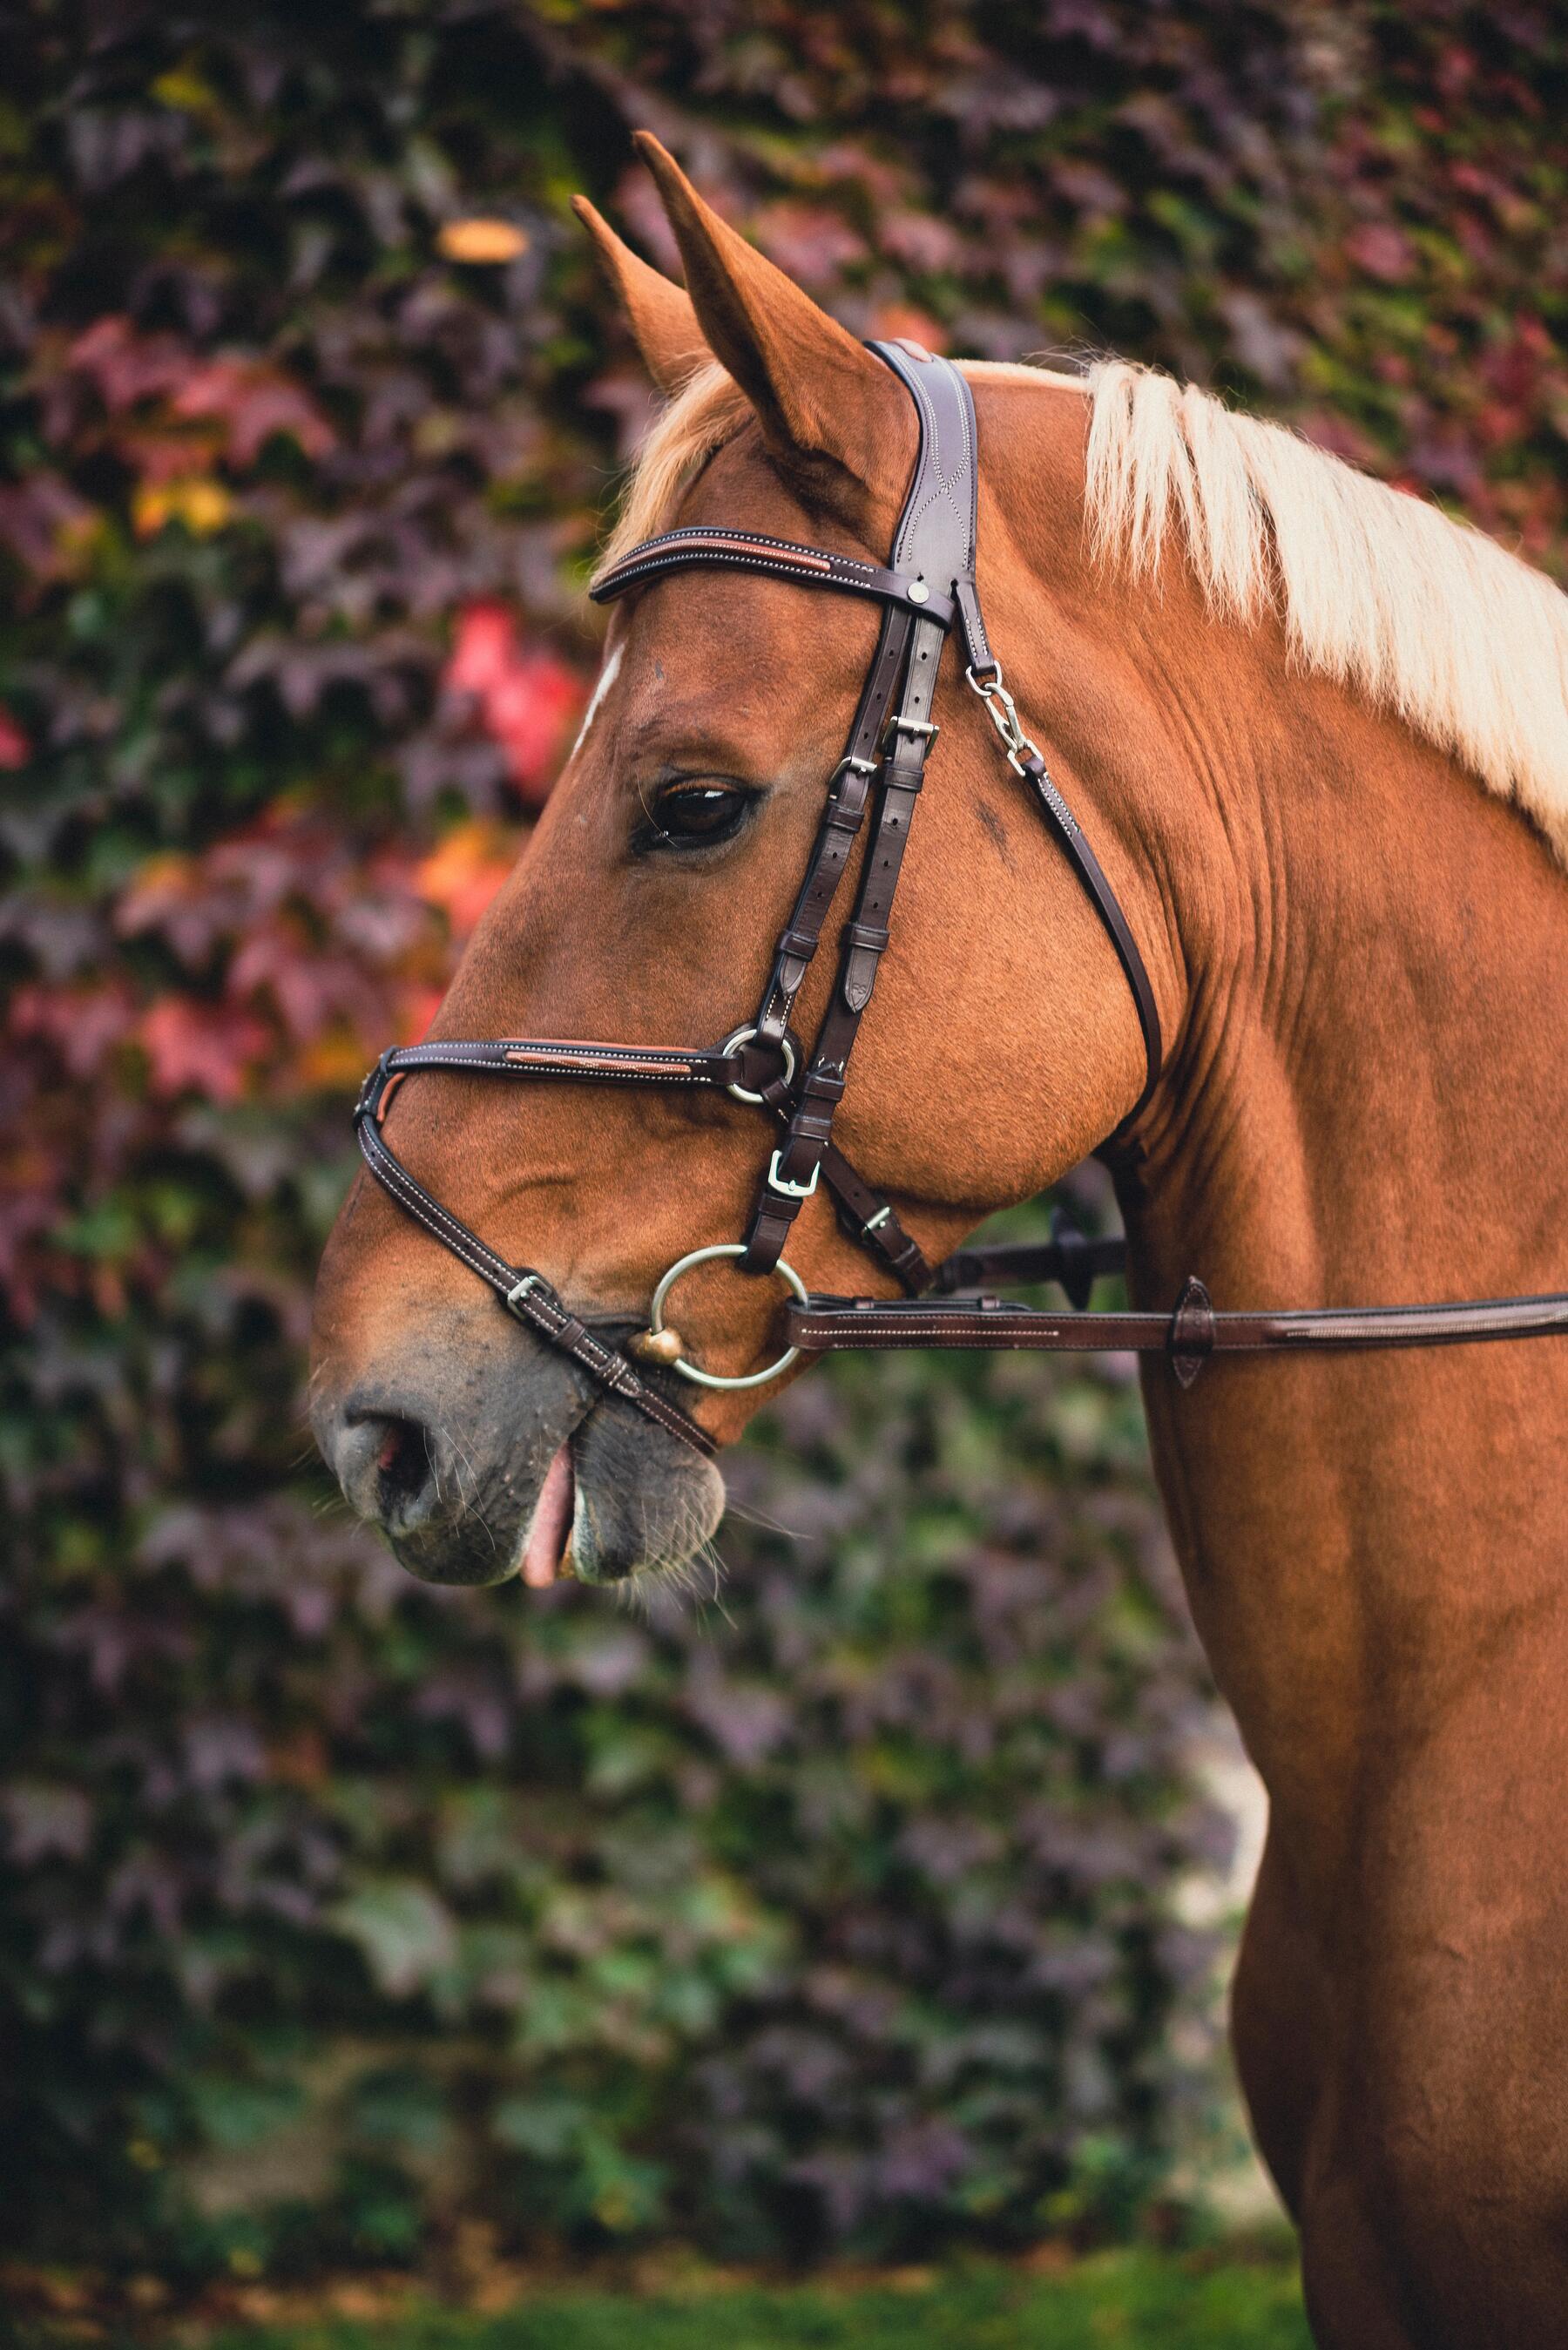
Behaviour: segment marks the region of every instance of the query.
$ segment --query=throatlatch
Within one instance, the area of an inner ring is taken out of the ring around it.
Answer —
[[[493,1289],[510,1311],[602,1388],[706,1456],[717,1448],[699,1424],[655,1383],[661,1368],[710,1388],[751,1389],[778,1376],[804,1352],[917,1347],[1164,1352],[1185,1387],[1214,1352],[1386,1348],[1568,1332],[1568,1295],[1429,1305],[1217,1313],[1202,1283],[1189,1276],[1170,1313],[1054,1315],[971,1293],[1010,1283],[1057,1281],[1081,1309],[1096,1276],[1123,1269],[1123,1243],[1090,1240],[1058,1225],[1050,1243],[960,1251],[934,1271],[888,1201],[861,1179],[832,1139],[851,1056],[890,936],[892,909],[910,825],[939,728],[930,717],[944,644],[957,627],[971,689],[981,698],[1002,749],[1075,869],[1117,955],[1137,1010],[1147,1066],[1139,1098],[1111,1140],[1124,1137],[1147,1103],[1161,1071],[1162,1043],[1156,1001],[1137,944],[1098,859],[1022,723],[986,634],[975,577],[978,463],[976,419],[968,383],[951,362],[904,341],[870,344],[910,395],[919,425],[917,461],[888,566],[746,531],[705,525],[672,529],[634,548],[589,591],[601,603],[693,566],[734,569],[871,599],[882,608],[880,638],[757,1014],[713,1046],[659,1048],[532,1038],[427,1044],[387,1052],[367,1079],[353,1115],[366,1165],[396,1201]],[[380,1128],[392,1090],[404,1076],[432,1068],[506,1077],[715,1087],[771,1114],[780,1128],[742,1240],[695,1248],[665,1272],[651,1300],[649,1327],[628,1343],[645,1368],[573,1314],[541,1274],[506,1262],[419,1183],[387,1144]],[[778,1274],[790,1292],[786,1349],[763,1369],[742,1377],[711,1373],[688,1359],[663,1314],[672,1286],[695,1265],[722,1258],[751,1275]],[[811,1296],[783,1253],[796,1215],[824,1184],[843,1227],[907,1292],[904,1302]],[[790,1023],[856,842],[870,822],[857,902],[839,933],[836,983],[808,1056]]]

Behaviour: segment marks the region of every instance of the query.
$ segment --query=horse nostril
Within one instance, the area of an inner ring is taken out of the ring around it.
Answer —
[[[331,1447],[332,1463],[347,1499],[358,1514],[390,1530],[407,1530],[430,1517],[441,1500],[431,1432],[419,1420],[399,1414],[348,1407]]]
[[[375,1461],[385,1518],[406,1510],[434,1480],[426,1430],[416,1423],[396,1419],[384,1421],[384,1433]]]

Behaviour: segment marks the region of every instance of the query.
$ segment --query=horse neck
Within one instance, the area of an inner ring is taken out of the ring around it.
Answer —
[[[1136,1290],[1149,1303],[1168,1304],[1189,1271],[1204,1278],[1218,1306],[1417,1302],[1568,1288],[1563,1137],[1568,1128],[1568,879],[1525,822],[1443,757],[1334,685],[1290,675],[1278,643],[1236,644],[1205,663],[1178,598],[1163,660],[1182,671],[1180,733],[1195,755],[1151,788],[1197,802],[1200,820],[1178,828],[1159,889],[1187,976],[1187,1002],[1147,1162],[1123,1181]],[[1212,1365],[1187,1395],[1158,1363],[1145,1376],[1154,1454],[1206,1648],[1281,1811],[1343,1823],[1373,1742],[1407,1722],[1416,1752],[1481,1654],[1495,1659],[1523,1622],[1568,1647],[1563,1606],[1560,1466],[1568,1432],[1566,1342],[1552,1339],[1305,1361],[1269,1357]]]

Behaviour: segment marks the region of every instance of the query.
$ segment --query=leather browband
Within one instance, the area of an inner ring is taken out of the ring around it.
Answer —
[[[705,1457],[717,1450],[708,1434],[618,1347],[573,1314],[541,1274],[504,1260],[417,1181],[386,1143],[380,1123],[394,1087],[416,1071],[719,1088],[771,1114],[782,1135],[759,1189],[744,1243],[678,1260],[659,1293],[691,1262],[728,1253],[746,1273],[772,1272],[804,1201],[825,1183],[843,1227],[907,1293],[902,1302],[809,1295],[787,1310],[789,1345],[804,1353],[914,1347],[1165,1353],[1184,1387],[1216,1352],[1357,1350],[1568,1333],[1568,1295],[1405,1306],[1217,1312],[1202,1282],[1189,1276],[1171,1313],[1054,1313],[962,1293],[1005,1282],[1058,1281],[1081,1310],[1096,1278],[1123,1269],[1120,1240],[1089,1240],[1057,1222],[1049,1243],[962,1249],[934,1271],[888,1201],[860,1178],[831,1137],[853,1049],[885,950],[904,848],[937,728],[930,715],[943,647],[954,628],[1010,765],[1028,786],[1114,946],[1134,1001],[1145,1053],[1145,1079],[1137,1102],[1103,1149],[1118,1146],[1150,1098],[1161,1070],[1161,1026],[1147,968],[1109,880],[1017,713],[987,638],[975,577],[978,432],[969,387],[957,368],[910,343],[870,345],[909,391],[919,423],[919,452],[888,566],[738,529],[683,525],[643,543],[602,575],[589,591],[599,603],[692,566],[740,570],[869,598],[882,606],[881,635],[755,1019],[711,1048],[535,1038],[439,1041],[388,1052],[365,1081],[354,1116],[368,1170],[402,1208],[498,1295],[509,1310],[595,1382]],[[861,831],[869,831],[855,908],[838,933],[839,974],[808,1056],[789,1024]]]
[[[661,535],[643,543],[591,584],[589,597],[599,604],[614,601],[637,585],[673,571],[697,566],[775,575],[805,585],[836,588],[919,611],[947,630],[955,617],[955,600],[926,581],[843,555],[741,531],[695,525]]]

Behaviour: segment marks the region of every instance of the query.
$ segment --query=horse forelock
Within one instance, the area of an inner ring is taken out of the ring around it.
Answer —
[[[716,361],[699,369],[658,416],[639,451],[628,481],[621,511],[596,571],[596,578],[610,569],[634,547],[671,525],[685,491],[707,460],[740,431],[753,412],[743,392]]]

